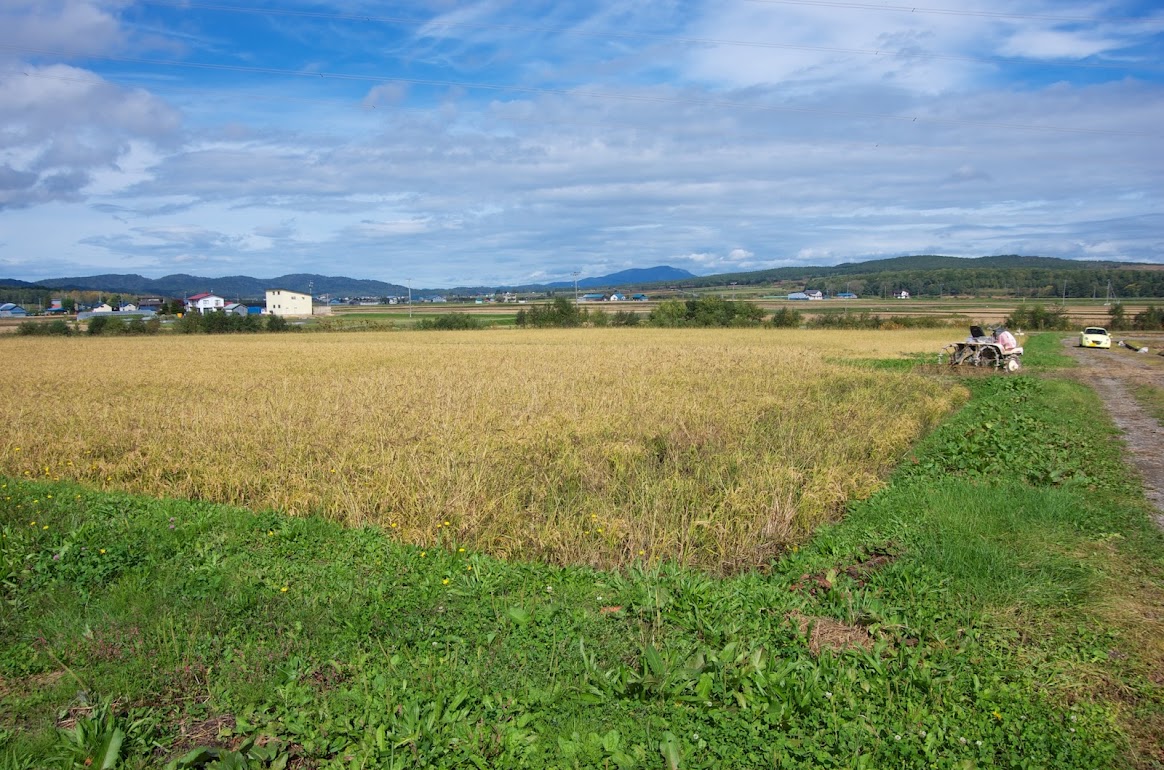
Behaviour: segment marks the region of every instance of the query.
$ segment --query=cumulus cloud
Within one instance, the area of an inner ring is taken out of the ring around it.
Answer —
[[[23,46],[62,50],[75,54],[98,53],[117,47],[125,40],[125,31],[114,12],[129,2],[94,2],[90,0],[3,0],[0,4],[0,29],[4,29],[4,38]]]
[[[56,200],[82,200],[84,189],[98,171],[118,170],[118,162],[128,155],[135,140],[166,146],[175,138],[179,125],[177,113],[160,100],[141,90],[118,87],[87,71],[66,65],[0,70],[0,159],[10,174],[18,174],[23,183],[0,194],[0,208],[20,208]]]

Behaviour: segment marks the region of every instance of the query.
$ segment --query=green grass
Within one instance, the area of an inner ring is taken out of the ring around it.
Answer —
[[[1062,351],[1064,332],[1045,332],[1033,334],[1021,341],[1024,350],[1023,361],[1024,365],[1043,369],[1066,368],[1077,366],[1077,362]]]
[[[1097,419],[1093,393],[1071,382],[1000,375],[968,381],[973,401],[905,458],[891,484],[763,572],[718,581],[696,571],[646,562],[622,574],[498,561],[465,551],[453,540],[427,552],[395,543],[388,532],[197,503],[104,494],[70,485],[3,479],[0,506],[0,768],[83,766],[120,736],[121,767],[156,767],[203,744],[229,745],[263,768],[260,750],[313,767],[807,768],[826,767],[1149,767],[1164,716],[1164,696],[1149,678],[1160,662],[1158,622],[1110,614],[1130,597],[1161,599],[1164,542],[1148,523],[1141,492],[1125,479],[1111,427]],[[814,654],[800,617],[840,623],[873,646]],[[242,736],[276,738],[270,747],[239,745]],[[78,723],[62,731],[55,721],[68,708]]]

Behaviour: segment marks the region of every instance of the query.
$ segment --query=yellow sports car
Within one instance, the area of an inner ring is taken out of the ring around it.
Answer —
[[[1111,345],[1111,339],[1105,328],[1095,327],[1087,327],[1080,334],[1079,346],[1084,347],[1110,349]]]

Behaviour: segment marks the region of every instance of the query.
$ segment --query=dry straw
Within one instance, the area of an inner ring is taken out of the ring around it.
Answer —
[[[325,516],[350,523],[383,525],[407,543],[459,545],[505,557],[610,566],[666,558],[725,572],[758,565],[841,510],[846,500],[870,494],[911,443],[966,397],[963,391],[920,376],[833,363],[852,356],[887,356],[937,349],[950,332],[827,332],[580,329],[566,331],[328,334],[100,339],[5,339],[8,367],[0,392],[6,428],[0,439],[0,461],[4,472],[76,479],[97,486]]]

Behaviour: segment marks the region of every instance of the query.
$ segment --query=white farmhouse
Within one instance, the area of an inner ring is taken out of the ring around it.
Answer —
[[[288,316],[312,316],[312,297],[308,294],[282,289],[268,289],[266,293],[266,313],[271,315]]]
[[[199,293],[185,299],[185,308],[187,312],[195,312],[204,313],[219,311],[224,307],[225,302],[222,297],[209,293]]]

